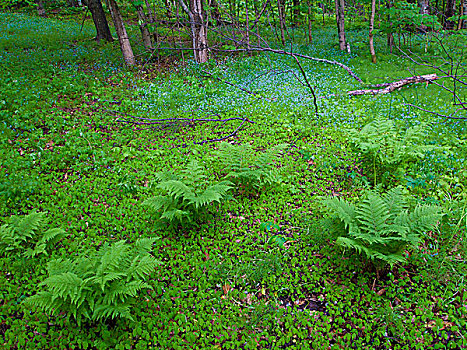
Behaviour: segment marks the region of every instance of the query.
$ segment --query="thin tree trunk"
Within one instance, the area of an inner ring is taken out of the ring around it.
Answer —
[[[376,7],[376,0],[372,0],[371,3],[371,13],[369,25],[369,41],[370,51],[372,59],[372,61],[375,65],[376,61],[376,53],[375,53],[373,33],[374,27],[374,22]]]
[[[205,24],[203,13],[203,5],[202,0],[190,0],[190,8],[181,0],[180,0],[180,4],[189,17],[191,26],[193,47],[195,61],[198,63],[203,63],[208,61],[208,48],[206,22]]]
[[[463,27],[463,22],[465,22],[466,21],[461,18],[465,13],[466,9],[467,6],[465,0],[461,0],[460,7],[460,16],[458,22],[457,29],[458,31],[462,29]]]
[[[37,8],[37,12],[39,16],[45,16],[46,13],[44,8],[43,1],[41,0],[37,0],[35,1]]]
[[[430,14],[429,7],[429,0],[418,0],[418,2],[420,9],[420,14],[424,15],[428,15]],[[418,28],[423,32],[427,32],[428,28],[426,25],[422,25]]]
[[[142,5],[138,5],[136,8],[138,18],[139,26],[141,32],[143,43],[146,49],[148,50],[152,50],[152,44],[149,30],[147,26],[148,22],[145,14]]]
[[[96,41],[100,42],[100,40],[104,40],[108,42],[112,42],[113,38],[109,28],[108,22],[104,11],[102,5],[101,0],[87,0],[87,4],[88,8],[91,13],[92,17],[96,30]]]
[[[250,30],[249,21],[248,4],[248,0],[245,0],[245,4],[246,18],[246,33],[247,49],[249,52],[250,48]]]
[[[285,41],[284,28],[285,25],[284,20],[284,9],[282,6],[281,0],[277,0],[278,2],[278,12],[280,25],[281,41],[282,45],[285,45]]]
[[[387,45],[390,49],[390,53],[392,54],[392,52],[394,44],[394,37],[392,32],[388,32],[387,35]],[[391,26],[392,28],[392,24],[390,15],[388,13],[387,20],[390,28]],[[391,0],[388,0],[387,3],[387,9],[389,9],[393,6]]]
[[[112,17],[116,31],[118,36],[119,42],[123,57],[127,65],[135,65],[136,63],[127,32],[125,27],[117,4],[115,0],[109,0],[109,7]]]
[[[446,8],[444,14],[445,19],[444,24],[444,29],[449,30],[453,30],[455,25],[455,22],[448,19],[455,15],[455,8],[456,0],[447,0],[446,4]]]
[[[345,35],[345,24],[344,13],[345,5],[344,0],[335,0],[336,14],[336,19],[338,32],[339,42],[339,49],[343,51],[345,51],[347,48],[346,40]]]
[[[312,7],[310,1],[308,3],[308,41],[311,46],[312,43],[312,15],[313,17]]]

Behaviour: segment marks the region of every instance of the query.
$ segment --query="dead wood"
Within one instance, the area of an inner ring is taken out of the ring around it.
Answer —
[[[425,83],[423,82],[430,83],[439,78],[436,74],[427,74],[429,75],[416,76],[408,77],[401,80],[390,83],[387,84],[385,88],[381,89],[372,89],[358,90],[348,91],[347,94],[351,96],[355,96],[359,95],[370,94],[374,95],[379,94],[385,94],[393,92],[395,90],[399,89],[408,84],[417,83]]]

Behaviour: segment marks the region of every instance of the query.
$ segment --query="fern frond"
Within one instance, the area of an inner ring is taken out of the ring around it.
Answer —
[[[81,278],[75,274],[70,272],[64,272],[60,274],[54,275],[49,277],[43,282],[49,289],[54,295],[54,297],[58,297],[62,299],[66,299],[75,300],[79,295],[83,282]]]
[[[386,193],[383,197],[385,203],[389,214],[390,214],[390,220],[395,220],[393,219],[408,208],[408,204],[406,199],[404,195],[404,190],[401,186],[397,186]]]
[[[112,284],[109,291],[105,295],[103,299],[103,304],[113,305],[117,305],[119,303],[123,303],[130,297],[136,297],[141,290],[146,289],[151,289],[151,286],[143,281],[139,280],[123,283],[116,283]]]
[[[363,200],[361,204],[357,207],[356,212],[357,213],[356,217],[359,223],[359,226],[363,226],[368,233],[379,236],[384,234],[386,231],[388,226],[386,221],[389,217],[388,209],[384,201],[377,195],[369,192],[366,199]]]
[[[135,242],[135,246],[134,248],[137,254],[142,255],[146,254],[152,251],[154,242],[158,239],[160,238],[156,237],[151,237],[149,238],[140,238]]]
[[[62,307],[64,303],[60,298],[56,298],[54,293],[47,291],[42,291],[26,299],[23,303],[23,305],[29,308],[34,308],[39,309],[46,313],[50,315],[54,315],[58,313]]]
[[[156,267],[161,263],[150,255],[145,255],[141,257],[136,255],[131,265],[128,270],[128,279],[139,278],[144,280],[150,273],[154,271]]]
[[[433,230],[441,219],[442,217],[442,213],[441,208],[437,206],[425,205],[420,205],[415,208],[413,212],[409,216],[411,233],[421,234],[427,231]]]
[[[356,215],[356,206],[342,199],[336,197],[326,199],[323,203],[333,212],[344,222],[346,228],[348,228],[355,223]]]
[[[92,315],[92,319],[97,321],[110,318],[112,319],[119,318],[125,318],[134,321],[133,317],[131,316],[130,309],[130,305],[126,304],[113,305],[105,304],[99,304],[94,307],[94,311]]]
[[[277,159],[281,157],[286,149],[289,145],[290,144],[285,143],[284,144],[280,144],[273,147],[260,154],[257,158],[253,164],[256,167],[260,169],[265,169],[269,170],[272,166],[271,166]]]
[[[181,197],[183,199],[195,195],[192,188],[188,186],[184,183],[180,181],[174,180],[171,180],[160,183],[157,187],[162,189],[168,192],[169,195],[175,197],[173,198],[177,198]]]
[[[41,242],[47,244],[54,244],[60,240],[65,237],[66,232],[63,230],[58,228],[54,228],[46,231],[42,237],[40,241]]]
[[[43,224],[45,213],[41,212],[33,212],[28,215],[24,217],[14,216],[10,219],[10,223],[16,232],[19,240],[25,241],[31,238],[36,234],[35,231],[39,230]]]
[[[189,185],[194,185],[199,183],[204,182],[204,181],[206,177],[204,174],[204,167],[200,165],[197,161],[193,160],[187,165],[186,169],[182,171],[184,179],[185,182]],[[182,184],[185,186],[184,182]]]
[[[143,202],[142,204],[151,208],[152,210],[157,211],[161,209],[166,210],[176,205],[178,201],[172,197],[159,195],[148,199]]]
[[[159,218],[168,220],[169,222],[176,221],[182,222],[185,218],[191,221],[191,216],[190,212],[177,209],[173,209],[171,210],[166,211],[160,216],[162,217]]]
[[[201,194],[197,196],[187,197],[190,204],[194,204],[197,209],[205,206],[211,203],[217,201],[219,204],[221,201],[227,194],[232,187],[230,182],[224,180],[223,182],[210,186]]]

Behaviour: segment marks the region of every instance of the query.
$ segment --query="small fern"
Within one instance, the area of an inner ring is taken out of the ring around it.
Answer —
[[[226,199],[232,186],[232,182],[224,181],[209,185],[206,185],[206,177],[204,168],[195,161],[193,161],[188,164],[186,169],[182,171],[181,176],[169,173],[157,173],[156,178],[161,182],[156,186],[166,194],[150,198],[142,203],[159,213],[159,218],[170,223],[171,226],[195,221],[199,219],[201,214],[205,213],[208,207],[215,202],[220,203]]]
[[[47,289],[28,298],[25,302],[25,307],[35,307],[49,314],[56,314],[62,311],[66,312],[76,320],[79,326],[83,320],[96,321],[119,318],[133,319],[131,315],[131,308],[140,291],[152,288],[145,281],[148,277],[160,263],[150,254],[155,238],[142,238],[131,245],[122,240],[110,245],[105,243],[99,250],[82,255],[75,259],[58,259],[48,262],[48,278],[41,283]]]
[[[242,184],[247,191],[252,189],[259,190],[265,186],[274,184],[280,182],[279,172],[275,165],[275,163],[283,154],[289,144],[280,144],[270,148],[256,156],[253,151],[251,145],[247,144],[234,146],[229,143],[221,142],[218,154],[221,161],[228,172],[227,177],[237,184]]]
[[[432,150],[434,146],[424,145],[423,141],[426,137],[428,124],[422,124],[409,128],[403,133],[399,133],[393,121],[385,119],[379,118],[366,125],[359,131],[355,129],[349,129],[348,132],[352,144],[363,156],[367,167],[373,172],[374,184],[376,187],[378,180],[378,172],[380,172],[379,177],[382,179],[389,174],[396,175],[402,174],[409,163],[423,158],[426,151]]]
[[[65,236],[65,231],[57,228],[52,229],[42,232],[42,229],[45,223],[45,213],[32,212],[28,215],[23,217],[17,216],[12,216],[7,224],[0,227],[0,255],[11,256],[21,256],[25,258],[31,258],[42,254],[47,255],[47,251],[61,239]]]
[[[334,216],[334,219],[343,224],[332,226],[338,231],[336,243],[344,247],[351,248],[364,255],[371,260],[392,265],[396,263],[405,262],[403,251],[408,247],[417,245],[423,233],[434,228],[442,216],[440,207],[425,205],[419,205],[410,212],[407,199],[401,187],[396,187],[382,196],[373,192],[367,192],[366,198],[356,205],[339,198],[329,198],[324,201],[325,205]]]

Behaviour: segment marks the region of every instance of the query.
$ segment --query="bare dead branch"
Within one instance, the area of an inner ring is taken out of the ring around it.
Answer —
[[[347,94],[351,96],[355,96],[359,95],[370,94],[374,95],[379,94],[385,94],[390,93],[397,89],[399,89],[404,86],[408,84],[417,83],[430,83],[438,78],[436,74],[428,74],[430,75],[416,76],[410,77],[397,81],[390,83],[383,89],[376,89],[358,90],[348,91]]]

